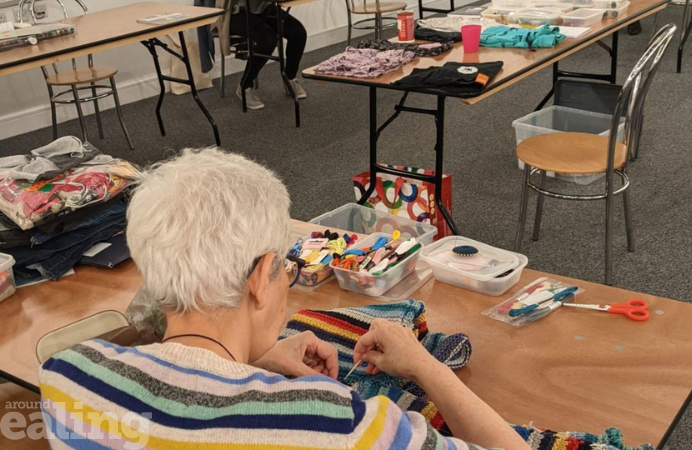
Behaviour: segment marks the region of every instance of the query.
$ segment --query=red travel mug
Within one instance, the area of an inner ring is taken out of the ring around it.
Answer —
[[[478,52],[479,45],[480,41],[481,29],[481,25],[463,25],[461,28],[461,33],[463,48],[465,53],[474,53]]]

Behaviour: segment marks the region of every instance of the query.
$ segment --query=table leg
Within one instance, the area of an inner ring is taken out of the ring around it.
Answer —
[[[362,205],[362,204],[366,203],[375,190],[375,183],[378,171],[377,156],[377,142],[378,138],[377,115],[377,88],[371,86],[369,89],[369,125],[370,147],[369,151],[370,171],[370,185],[366,191],[358,201],[357,203]]]
[[[207,119],[212,126],[217,146],[221,145],[220,137],[217,124],[212,116],[199,98],[195,84],[192,70],[183,31],[182,30],[179,34],[183,56],[181,59],[185,64],[192,96]]]
[[[683,19],[681,25],[681,33],[680,42],[678,50],[677,61],[677,73],[681,73],[682,67],[682,60],[684,48],[689,35],[690,31],[692,31],[692,14],[690,14],[688,18],[689,10],[690,0],[687,0],[684,8],[683,15]]]
[[[617,68],[618,50],[619,32],[617,29],[612,36],[612,44],[610,52],[611,58],[610,84],[616,84],[617,80]]]
[[[444,153],[444,131],[445,109],[445,103],[446,97],[441,95],[437,97],[437,108],[435,116],[435,122],[437,131],[435,149],[436,153],[435,176],[435,201],[439,210],[443,216],[450,229],[454,235],[459,235],[458,229],[450,213],[442,202],[443,165]]]
[[[174,82],[186,85],[190,87],[193,98],[211,125],[213,129],[216,145],[221,145],[220,137],[217,124],[212,116],[199,98],[195,84],[189,57],[184,36],[184,32],[180,31],[179,35],[182,51],[182,55],[170,49],[168,45],[156,38],[141,42],[149,51],[153,57],[154,63],[159,81],[160,92],[156,110],[157,118],[162,136],[165,136],[165,131],[160,112],[165,92],[164,81]],[[174,57],[178,58],[185,64],[187,76],[187,79],[177,78],[162,74],[157,52],[155,47],[160,47]]]
[[[300,108],[299,101],[293,88],[291,85],[285,72],[285,60],[283,38],[283,18],[280,3],[276,1],[275,6],[276,6],[277,22],[278,46],[278,52],[281,75],[286,88],[288,91],[294,102],[296,128],[300,127]]]
[[[164,81],[157,52],[156,51],[156,47],[154,43],[150,41],[142,41],[142,44],[145,46],[152,56],[157,75],[160,90],[156,110],[156,115],[161,135],[166,136],[165,128],[161,114],[161,109],[165,93],[165,88]]]

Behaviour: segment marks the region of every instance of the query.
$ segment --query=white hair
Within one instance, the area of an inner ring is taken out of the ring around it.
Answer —
[[[245,285],[255,259],[274,251],[281,266],[290,245],[290,201],[286,188],[272,171],[238,154],[226,153],[217,148],[197,149],[185,149],[177,158],[156,165],[142,174],[140,183],[134,192],[128,208],[127,241],[133,258],[143,276],[147,290],[160,307],[174,309],[181,312],[199,310],[201,306],[235,308],[246,293]]]

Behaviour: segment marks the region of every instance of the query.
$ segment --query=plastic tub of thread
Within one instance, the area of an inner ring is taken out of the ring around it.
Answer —
[[[602,20],[605,10],[603,9],[580,8],[565,14],[562,16],[563,24],[566,26],[585,27]]]
[[[554,9],[532,8],[530,9],[524,9],[517,12],[515,14],[519,24],[535,26],[552,25],[557,23],[561,15],[561,11]]]
[[[378,276],[367,273],[358,272],[338,267],[333,267],[334,273],[340,286],[342,289],[373,297],[380,297],[414,271],[423,246],[414,253],[410,255],[399,264],[395,266]],[[374,233],[361,241],[353,248],[364,248],[369,247],[375,243],[379,237],[384,236],[391,239],[391,235],[383,233]]]
[[[444,283],[490,296],[499,296],[503,294],[518,282],[524,269],[528,263],[528,258],[521,254],[496,248],[470,239],[457,236],[450,236],[439,240],[430,246],[425,247],[421,253],[421,264],[425,264],[431,267],[436,280]],[[475,275],[468,271],[457,269],[451,265],[443,263],[433,255],[440,252],[450,250],[458,243],[472,246],[478,249],[481,253],[486,252],[493,255],[503,255],[507,257],[507,261],[503,261],[504,265],[498,267],[501,272],[490,277],[482,274]]]
[[[575,6],[571,3],[567,2],[559,2],[547,0],[541,1],[534,1],[530,4],[530,8],[545,9],[558,10],[562,14],[573,10]]]
[[[616,19],[621,17],[625,15],[630,5],[630,1],[628,1],[618,7],[614,8],[607,8],[605,14],[605,19]]]
[[[513,121],[512,125],[515,129],[517,145],[526,139],[542,134],[562,132],[578,132],[608,136],[609,134],[612,115],[598,113],[560,106],[550,106]],[[548,176],[583,185],[587,185],[605,175],[603,174],[573,175],[557,174],[549,172]],[[621,121],[618,130],[617,140],[622,142],[624,134],[624,121]],[[523,169],[524,163],[519,160],[519,168]]]
[[[333,273],[333,271],[330,265],[326,264],[317,270],[314,270],[314,267],[308,265],[301,270],[297,280],[297,285],[308,288],[316,288],[331,277]],[[302,236],[301,241],[304,242],[311,238],[312,233]],[[319,231],[323,232],[327,229],[320,230],[316,229],[313,231]],[[338,234],[342,237],[342,232]]]
[[[11,255],[0,253],[0,302],[11,296],[16,290],[15,280],[13,272],[13,268],[15,261]]]
[[[407,217],[393,215],[387,212],[352,203],[349,203],[310,220],[309,223],[316,224],[325,228],[341,230],[367,235],[377,233],[392,234],[394,230],[400,230],[402,239],[415,238],[424,245],[431,243],[438,231],[436,226],[429,224],[414,221]]]

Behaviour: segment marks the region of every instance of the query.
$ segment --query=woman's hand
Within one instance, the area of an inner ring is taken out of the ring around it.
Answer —
[[[371,324],[369,331],[358,340],[354,350],[354,364],[360,360],[367,362],[366,373],[375,375],[381,371],[393,376],[416,380],[426,368],[430,368],[440,364],[419,342],[411,330],[400,325],[383,319],[374,319]]]
[[[277,342],[267,353],[253,363],[256,367],[276,373],[296,377],[320,374],[336,379],[338,372],[338,362],[336,348],[317,338],[311,331],[306,331]]]

